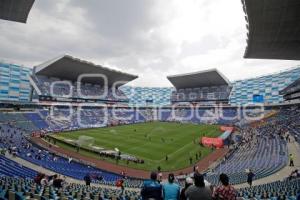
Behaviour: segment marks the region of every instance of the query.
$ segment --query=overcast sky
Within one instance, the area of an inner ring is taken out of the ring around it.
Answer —
[[[297,66],[300,62],[294,61],[266,60],[255,60],[243,59],[244,50],[246,46],[246,26],[241,0],[94,0],[40,0],[35,2],[26,24],[0,20],[0,58],[31,67],[63,54],[68,54],[72,56],[126,72],[138,75],[139,79],[133,81],[130,85],[141,86],[170,86],[166,76],[215,68],[219,69],[231,81],[275,72]]]

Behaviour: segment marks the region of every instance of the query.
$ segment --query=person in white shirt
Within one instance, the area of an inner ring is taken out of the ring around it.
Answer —
[[[41,186],[44,186],[42,187],[48,186],[48,176],[45,175],[41,180]]]

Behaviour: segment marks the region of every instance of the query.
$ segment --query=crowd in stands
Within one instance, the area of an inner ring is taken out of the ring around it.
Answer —
[[[62,178],[58,177],[52,177],[52,179],[48,185],[43,185],[33,179],[24,178],[0,177],[0,199],[6,200],[7,199],[60,199],[64,200],[87,199],[108,200],[112,199],[129,200],[133,199],[136,200],[141,199],[139,192],[132,190],[127,190],[123,191],[118,188],[113,188],[93,186],[88,186],[80,184],[70,183],[66,183]]]
[[[107,185],[114,185],[116,180],[118,180],[123,177],[120,175],[101,170],[84,163],[80,163],[67,157],[62,157],[58,155],[52,153],[40,147],[31,144],[28,140],[29,134],[24,131],[24,130],[17,128],[12,124],[0,124],[0,147],[1,151],[3,150],[12,156],[16,156],[37,165],[53,171],[59,174],[62,174],[71,177],[75,179],[83,180],[85,175],[88,173],[100,178],[93,179],[93,182],[99,183]],[[19,176],[15,172],[15,170],[18,170],[18,165],[12,164],[13,168],[9,169],[9,170],[5,168],[1,169],[0,167],[0,174],[11,176]],[[124,183],[128,187],[138,187],[141,183],[141,181],[136,179],[128,179],[128,181]],[[29,170],[25,169],[24,172],[23,178],[28,177],[32,177],[36,172]],[[0,157],[2,160],[6,159],[3,155]]]
[[[151,109],[133,109],[119,108],[115,109],[111,108],[103,108],[99,107],[93,108],[86,107],[80,108],[75,107],[71,109],[66,107],[60,108],[55,107],[51,110],[47,109],[39,109],[29,112],[0,113],[0,121],[5,123],[7,119],[14,121],[16,126],[31,132],[33,131],[42,130],[48,132],[52,132],[68,130],[75,130],[85,128],[91,128],[115,125],[129,124],[138,123],[156,120],[163,121],[186,123],[205,124],[234,124],[239,121],[238,112],[237,110],[228,108],[220,111],[216,111],[212,109],[207,109],[203,108],[199,109],[175,109],[173,112],[171,109],[165,108],[156,113]]]
[[[284,182],[278,182],[236,190],[229,184],[229,176],[231,184],[236,184],[248,182],[251,187],[253,181],[273,174],[285,166],[290,159],[286,149],[290,134],[294,135],[297,141],[300,130],[299,113],[297,109],[292,108],[288,110],[280,110],[278,114],[254,125],[241,127],[241,141],[232,146],[232,152],[216,167],[204,176],[199,173],[194,173],[193,178],[187,177],[181,190],[182,184],[177,184],[174,175],[170,174],[167,183],[162,184],[157,181],[157,174],[153,173],[150,180],[143,182],[139,180],[128,178],[92,167],[87,164],[77,162],[51,153],[44,149],[31,144],[27,139],[34,126],[38,130],[60,127],[66,122],[65,128],[81,128],[71,120],[72,124],[66,125],[68,111],[63,109],[55,110],[58,123],[54,123],[47,110],[39,110],[35,112],[17,113],[0,113],[0,161],[0,176],[4,176],[0,180],[0,200],[3,195],[7,198],[10,190],[16,195],[24,196],[29,195],[33,197],[35,195],[56,197],[61,196],[73,198],[88,194],[92,198],[108,199],[113,196],[125,199],[145,199],[154,186],[158,191],[161,199],[170,197],[194,199],[222,199],[225,194],[232,199],[238,197],[264,199],[276,197],[294,199],[299,195],[299,174],[296,168]],[[88,182],[87,173],[91,183],[100,183],[104,185],[114,186],[118,180],[123,180],[121,187],[129,187],[142,188],[140,193],[133,190],[116,189],[98,188],[61,182],[61,187],[56,187],[53,182],[57,180],[64,180],[60,177],[43,175],[31,169],[21,166],[5,157],[6,152],[35,164],[63,175]],[[100,110],[94,109],[88,109],[81,112],[86,123],[94,123],[102,115]],[[153,111],[144,109],[140,114],[145,121],[153,118]],[[177,115],[185,116],[189,114],[190,109],[177,110]],[[213,185],[220,185],[214,188],[208,187],[204,183],[204,178]],[[126,116],[132,114],[121,110],[118,116]],[[166,111],[167,114],[162,116],[163,119],[173,121],[167,115],[171,111]],[[228,109],[225,114],[232,115],[236,111]],[[19,182],[25,188],[17,188]],[[123,123],[135,123],[129,120]],[[248,176],[244,169],[249,169]],[[205,196],[197,196],[198,193]],[[7,178],[9,177],[20,177],[18,178]]]
[[[230,179],[225,173],[219,174],[219,185],[212,185],[205,181],[204,177],[200,172],[195,172],[192,177],[187,177],[184,182],[183,186],[178,182],[174,174],[169,174],[167,180],[162,182],[158,179],[156,172],[152,172],[149,180],[145,180],[140,189],[128,189],[122,186],[122,181],[115,187],[110,187],[91,185],[87,177],[85,181],[86,185],[66,182],[64,177],[55,174],[50,176],[41,173],[37,174],[35,178],[16,178],[4,176],[0,176],[0,199],[26,199],[30,198],[39,199],[90,199],[109,200],[113,199],[126,200],[147,200],[151,199],[160,200],[197,200],[201,199],[206,200],[225,200],[248,199],[279,199],[297,200],[300,194],[300,178],[295,178],[291,180],[287,179],[266,184],[245,188],[237,189],[230,183]]]
[[[300,142],[300,120],[299,122],[300,114],[300,110],[296,107],[290,107],[292,108],[284,109],[280,110],[280,114],[279,112],[278,117],[277,123],[282,125],[280,126],[284,128],[286,129],[292,134],[293,134],[295,139],[299,144]]]

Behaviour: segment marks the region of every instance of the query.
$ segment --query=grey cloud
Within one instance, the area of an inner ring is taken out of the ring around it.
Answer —
[[[245,47],[240,35],[245,33],[239,32],[233,35],[225,35],[221,38],[216,38],[214,33],[205,35],[195,42],[183,41],[170,41],[167,37],[163,27],[175,17],[170,4],[175,1],[152,0],[37,0],[29,16],[27,24],[21,24],[0,20],[0,57],[8,59],[29,66],[33,66],[59,55],[67,53],[79,58],[114,67],[120,70],[140,75],[141,79],[135,83],[150,86],[169,85],[164,76],[170,74],[185,73],[202,66],[201,60],[192,67],[182,64],[185,58],[206,55],[217,49],[232,51],[227,57],[220,61],[216,59],[210,62],[217,66],[230,66],[230,63],[241,64],[241,68],[250,66],[241,58]],[[207,0],[201,0],[200,12],[211,12],[217,4]],[[236,48],[227,47],[237,40],[240,46]],[[254,62],[254,63],[268,65],[269,61]],[[224,67],[222,71],[230,68]]]

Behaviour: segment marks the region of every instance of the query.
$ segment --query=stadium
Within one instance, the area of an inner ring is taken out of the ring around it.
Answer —
[[[300,195],[300,120],[300,65],[271,74],[233,81],[226,77],[221,70],[214,68],[171,75],[164,77],[173,87],[137,87],[129,85],[140,75],[118,70],[66,54],[45,61],[37,65],[29,67],[5,61],[0,61],[0,199],[117,199],[121,200],[160,199],[299,199]],[[248,31],[244,58],[291,60],[300,60],[299,2],[288,0],[284,2],[278,1],[274,4],[267,1],[251,0],[242,0],[242,6]],[[25,23],[35,1],[5,1],[0,1],[0,19]],[[209,197],[190,197],[188,192],[190,187],[201,188],[200,194],[209,193]],[[175,197],[168,198],[168,186],[177,187]]]

